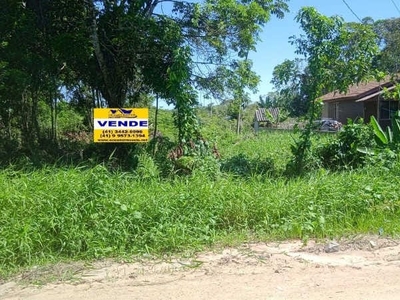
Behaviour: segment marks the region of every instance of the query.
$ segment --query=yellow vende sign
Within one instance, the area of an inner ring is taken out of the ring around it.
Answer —
[[[125,143],[144,142],[148,141],[148,108],[98,108],[94,110],[94,142],[109,143],[116,143],[121,142]]]

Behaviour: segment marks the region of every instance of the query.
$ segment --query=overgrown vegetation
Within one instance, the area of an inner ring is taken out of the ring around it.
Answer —
[[[335,138],[326,143],[316,146],[316,157],[321,161],[321,166],[328,169],[337,170],[351,168],[356,168],[362,166],[366,163],[366,158],[365,153],[359,151],[360,149],[374,145],[374,135],[371,127],[364,124],[362,119],[355,123],[349,120],[349,123],[339,132]]]
[[[370,128],[362,123],[348,125],[338,134],[315,134],[313,152],[316,163],[307,176],[289,179],[285,174],[285,167],[290,157],[290,146],[296,134],[292,132],[266,131],[256,136],[250,133],[239,137],[233,131],[228,135],[220,130],[225,122],[213,126],[210,118],[209,131],[223,133],[220,149],[219,158],[209,156],[178,163],[165,158],[174,146],[166,135],[158,140],[156,156],[152,155],[154,146],[150,143],[135,155],[137,161],[135,171],[125,172],[112,167],[112,156],[108,165],[59,167],[47,166],[38,169],[26,162],[24,167],[10,166],[0,172],[0,203],[1,207],[0,226],[0,263],[3,276],[26,266],[67,259],[91,259],[148,253],[157,254],[201,249],[227,240],[242,241],[247,239],[322,238],[355,233],[373,233],[382,228],[386,234],[394,235],[399,232],[400,190],[396,180],[400,167],[399,157],[383,156],[379,162],[354,149],[373,139]],[[391,164],[382,164],[382,160]]]
[[[29,157],[37,165],[67,157],[69,161],[87,155],[94,159],[113,157],[120,160],[119,165],[126,165],[125,156],[138,151],[129,147],[121,151],[114,151],[116,147],[91,146],[91,153],[84,153],[83,146],[93,128],[93,108],[151,107],[154,98],[160,98],[175,107],[174,121],[177,131],[175,141],[178,147],[185,147],[192,142],[199,143],[197,120],[194,111],[198,100],[197,91],[223,99],[233,96],[239,102],[247,95],[246,88],[255,89],[259,78],[252,70],[252,64],[248,57],[249,52],[255,51],[262,27],[274,16],[281,19],[288,10],[287,0],[261,1],[219,1],[207,0],[198,2],[167,0],[110,1],[48,0],[18,2],[7,0],[0,6],[0,138],[5,140],[4,146],[0,144],[0,153],[15,153],[7,161],[23,156]],[[71,153],[73,149],[77,149],[78,155]]]
[[[387,56],[392,69],[394,47],[391,42],[379,58],[376,30],[367,24],[346,24],[340,17],[324,17],[312,8],[302,8],[297,18],[306,35],[294,40],[298,54],[304,55],[307,66],[302,71],[299,64],[287,61],[274,70],[275,83],[286,91],[260,99],[259,104],[250,104],[246,89],[255,90],[259,79],[252,71],[248,53],[253,50],[262,26],[273,14],[280,18],[287,10],[286,0],[264,1],[205,1],[201,4],[174,0],[173,12],[163,15],[154,12],[160,1],[101,1],[65,1],[28,1],[25,6],[12,0],[0,8],[0,32],[5,38],[0,41],[0,146],[0,277],[36,264],[69,259],[90,259],[148,253],[157,254],[199,249],[229,240],[242,241],[250,239],[321,238],[360,232],[384,232],[395,236],[400,230],[400,188],[396,180],[400,170],[399,145],[400,127],[397,113],[392,122],[392,129],[383,130],[373,118],[371,124],[349,122],[338,134],[314,133],[313,119],[321,114],[318,99],[325,91],[342,90],[372,74],[382,76],[374,65],[385,65],[381,59]],[[146,144],[93,144],[92,139],[92,108],[125,105],[150,107],[150,142]],[[284,118],[308,114],[299,131],[263,130],[255,136],[252,127],[254,112],[257,105],[265,107],[281,107]],[[197,102],[198,89],[221,100],[219,104],[200,107]],[[151,105],[156,96],[175,106],[174,110],[157,110],[157,129],[154,123],[156,108]],[[379,27],[386,41],[391,39],[389,21]],[[194,54],[203,61],[193,61]],[[22,39],[27,47],[19,46]],[[67,51],[77,48],[73,55]]]
[[[329,91],[346,92],[351,85],[357,84],[371,76],[375,71],[372,64],[379,51],[375,40],[376,36],[371,27],[364,24],[349,24],[344,22],[342,18],[337,16],[329,17],[322,15],[312,7],[304,7],[299,12],[296,18],[305,34],[297,38],[293,38],[290,42],[296,46],[296,53],[304,56],[307,66],[308,79],[300,86],[306,90],[308,106],[307,121],[306,127],[302,132],[300,138],[292,147],[293,158],[288,165],[288,172],[301,174],[309,170],[309,165],[314,163],[311,151],[312,145],[311,138],[315,119],[322,114],[319,98]],[[286,83],[286,77],[282,80]]]
[[[1,235],[0,264],[3,273],[24,266],[63,259],[91,259],[103,257],[147,253],[155,254],[201,248],[223,241],[226,236],[251,239],[328,237],[359,232],[376,232],[381,228],[388,234],[395,234],[399,231],[400,189],[394,177],[398,176],[400,165],[398,161],[393,169],[368,168],[342,173],[332,173],[320,170],[304,178],[288,181],[283,178],[272,178],[265,175],[264,169],[255,171],[251,176],[239,177],[228,175],[219,176],[213,180],[204,176],[210,170],[203,170],[190,176],[167,181],[161,180],[156,167],[149,158],[142,156],[136,173],[111,172],[101,165],[94,168],[73,168],[63,169],[48,167],[39,170],[29,171],[8,169],[0,172]],[[234,167],[242,170],[241,174],[250,175],[247,165],[243,169],[243,157],[238,164],[236,158],[232,158],[235,162]]]

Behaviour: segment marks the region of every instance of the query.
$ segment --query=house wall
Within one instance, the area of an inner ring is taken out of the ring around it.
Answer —
[[[323,103],[322,117],[323,119],[326,118],[330,118],[329,115],[329,103],[325,103],[327,102]]]
[[[372,99],[364,102],[364,119],[365,123],[369,123],[371,118],[371,116],[375,116],[376,119],[377,117],[377,97],[375,97]]]
[[[389,110],[388,109],[389,106],[391,112],[400,109],[400,101],[392,101],[388,105],[388,101],[382,100],[379,101],[380,105],[379,113],[381,118],[378,118],[378,95],[366,101],[361,102],[349,101],[343,101],[324,103],[323,113],[322,118],[329,118],[337,120],[342,123],[346,125],[348,119],[354,120],[358,118],[363,118],[365,123],[369,123],[372,115],[379,120],[379,123],[384,129],[392,123],[388,117],[388,113],[384,114],[383,109]],[[387,105],[383,108],[383,102]]]
[[[342,124],[346,124],[349,118],[353,120],[364,117],[364,103],[359,101],[359,103],[352,101],[344,101],[340,102],[334,102],[324,103],[322,118],[329,118],[334,119],[342,123]]]
[[[337,117],[336,115],[337,120],[343,124],[347,124],[347,119],[351,119],[354,120],[358,118],[364,118],[364,103],[362,102],[346,101],[342,101],[344,102],[339,102],[338,113]]]
[[[322,118],[325,119],[337,119],[336,115],[338,110],[337,111],[338,106],[336,105],[339,103],[335,102],[328,102],[330,103],[324,102],[323,107],[322,114]]]

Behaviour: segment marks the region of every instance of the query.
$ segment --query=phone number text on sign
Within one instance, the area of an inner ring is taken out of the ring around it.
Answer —
[[[148,109],[136,109],[95,109],[94,114],[94,142],[113,142],[111,143],[120,142],[148,142]]]

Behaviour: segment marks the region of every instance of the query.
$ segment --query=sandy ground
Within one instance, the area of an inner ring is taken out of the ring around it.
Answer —
[[[400,241],[376,237],[364,237],[338,242],[339,246],[332,244],[328,248],[326,243],[319,244],[310,241],[305,247],[300,241],[291,241],[279,243],[262,243],[246,244],[236,248],[222,249],[212,252],[202,253],[190,258],[179,258],[162,261],[148,259],[132,263],[105,261],[94,263],[90,266],[76,263],[72,264],[62,264],[46,269],[38,268],[22,274],[14,280],[0,285],[0,299],[30,299],[34,300],[63,299],[191,299],[348,299],[381,299],[400,299]],[[31,282],[48,282],[37,286]]]

